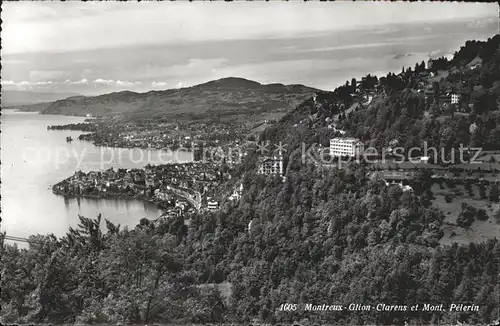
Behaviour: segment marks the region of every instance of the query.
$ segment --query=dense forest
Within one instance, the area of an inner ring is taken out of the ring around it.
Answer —
[[[248,174],[244,180],[247,191],[238,205],[228,204],[218,212],[194,217],[188,229],[181,218],[152,222],[144,220],[133,230],[123,229],[106,221],[106,233],[98,229],[101,219],[81,218],[81,226],[60,239],[50,236],[32,236],[30,250],[21,250],[7,244],[2,250],[2,320],[6,323],[16,322],[97,323],[170,321],[183,322],[209,322],[238,321],[287,322],[301,321],[361,324],[367,323],[400,324],[407,319],[424,323],[467,320],[483,324],[495,319],[498,314],[500,250],[499,240],[465,246],[440,247],[437,242],[441,236],[442,212],[423,202],[416,193],[404,192],[397,186],[387,188],[380,179],[363,179],[358,168],[348,172],[337,170],[322,172],[311,166],[303,166],[289,172],[287,181]],[[457,313],[443,312],[340,312],[278,311],[283,303],[341,304],[401,304],[426,303],[447,305],[454,302],[479,305],[480,312]],[[232,283],[230,297],[212,284]]]
[[[466,245],[441,246],[443,213],[428,200],[425,189],[428,176],[423,175],[414,180],[416,192],[406,192],[396,185],[388,186],[377,176],[368,177],[366,166],[352,163],[344,169],[326,169],[300,162],[300,143],[326,143],[332,134],[319,118],[338,114],[352,103],[346,84],[335,91],[319,94],[316,105],[312,99],[306,101],[261,135],[262,140],[283,140],[288,146],[286,180],[255,174],[256,155],[250,155],[234,176],[243,182],[245,191],[238,203],[226,202],[219,211],[192,216],[188,227],[182,217],[153,221],[143,220],[133,229],[123,228],[101,218],[80,217],[80,225],[62,238],[38,235],[30,237],[30,249],[20,249],[5,242],[1,250],[1,322],[6,323],[136,323],[169,322],[217,323],[228,322],[364,324],[451,324],[457,321],[484,324],[494,321],[500,314],[500,239]],[[435,98],[427,101],[415,88],[412,70],[405,70],[397,77],[393,73],[380,78],[380,96],[370,105],[354,111],[341,119],[343,128],[375,146],[382,146],[396,137],[403,146],[411,146],[423,139],[450,149],[461,142],[496,149],[500,148],[500,112],[498,105],[500,82],[500,35],[485,42],[469,42],[450,60],[437,60],[437,68],[451,71],[439,83],[451,88],[459,68],[479,56],[482,60],[481,68],[472,72],[463,85],[472,83],[468,115],[453,114],[443,120],[437,112],[432,113]],[[447,308],[452,303],[479,305],[479,312],[421,311],[307,311],[303,309],[284,311],[279,308],[286,304],[388,305],[442,304]],[[374,76],[364,80],[367,88],[373,87]],[[476,135],[469,134],[471,123],[476,123]],[[422,71],[422,65],[418,63],[414,70]]]

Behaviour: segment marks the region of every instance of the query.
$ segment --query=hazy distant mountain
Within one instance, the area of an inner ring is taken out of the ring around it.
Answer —
[[[205,113],[213,115],[272,112],[278,110],[285,110],[295,106],[313,94],[316,89],[300,85],[294,85],[272,84],[264,85],[257,82],[241,78],[229,77],[186,88],[140,93],[128,91],[118,92],[91,97],[77,96],[56,101],[50,104],[42,113],[49,114],[82,115],[90,114],[95,115],[117,115],[121,114],[132,117],[148,117],[172,114],[198,114]]]
[[[1,90],[1,98],[2,106],[26,105],[42,103],[51,102],[77,95],[79,94],[74,93],[64,93],[42,92],[25,91],[13,90]]]

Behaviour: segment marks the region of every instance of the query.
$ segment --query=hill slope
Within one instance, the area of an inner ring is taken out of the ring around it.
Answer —
[[[486,41],[470,41],[457,52],[451,62],[444,58],[433,60],[434,68],[417,67],[399,74],[389,73],[385,76],[375,77],[375,84],[368,89],[358,86],[361,90],[360,94],[352,97],[342,90],[347,86],[341,86],[332,92],[319,92],[315,102],[311,99],[306,100],[263,133],[263,138],[272,141],[284,141],[292,148],[297,148],[305,137],[296,137],[300,133],[309,133],[314,141],[331,138],[333,130],[327,126],[335,122],[336,128],[347,132],[347,135],[361,139],[366,144],[380,149],[388,146],[392,140],[397,139],[401,147],[408,148],[421,145],[422,140],[427,140],[430,146],[447,149],[460,147],[460,145],[481,147],[485,150],[499,150],[500,143],[500,34]],[[458,95],[458,103],[451,105],[451,93]],[[373,101],[368,103],[362,94],[372,94]],[[476,129],[473,136],[469,129],[473,123]],[[348,110],[356,103],[361,104],[354,110]],[[329,137],[322,137],[327,131]]]
[[[92,115],[116,115],[121,114],[131,117],[149,117],[176,114],[197,114],[224,115],[236,113],[252,112],[253,113],[286,110],[295,106],[313,94],[316,89],[300,85],[289,85],[275,84],[265,85],[241,78],[230,77],[205,83],[191,87],[158,91],[152,91],[145,93],[137,93],[128,91],[111,93],[94,97],[77,96],[54,102],[41,112],[45,114]]]

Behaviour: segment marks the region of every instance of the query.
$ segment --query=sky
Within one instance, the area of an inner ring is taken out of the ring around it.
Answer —
[[[438,55],[449,55],[469,38],[486,39],[498,31],[498,5],[477,3],[446,3],[340,2],[330,3],[308,2],[269,3],[259,2],[196,2],[192,3],[172,2],[3,2],[2,7],[2,85],[5,89],[50,92],[71,92],[85,95],[124,90],[143,91],[183,87],[229,76],[243,77],[265,83],[280,82],[288,84],[299,83],[324,89],[332,89],[345,78],[360,76],[367,72],[386,72],[390,69]]]

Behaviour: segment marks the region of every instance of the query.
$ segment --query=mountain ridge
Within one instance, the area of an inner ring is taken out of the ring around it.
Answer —
[[[188,87],[175,89],[155,90],[141,93],[130,91],[122,91],[94,96],[75,96],[52,102],[40,112],[44,114],[85,115],[89,114],[100,116],[126,115],[134,117],[159,116],[174,114],[202,114],[208,111],[214,111],[226,114],[247,112],[248,110],[261,111],[287,110],[297,105],[317,91],[318,89],[298,84],[286,85],[278,83],[265,84],[239,77],[227,77]]]

